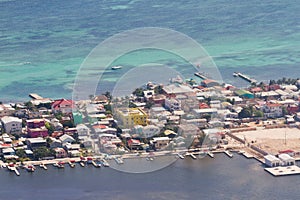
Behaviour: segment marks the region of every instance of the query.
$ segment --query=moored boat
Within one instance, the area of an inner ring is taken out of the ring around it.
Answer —
[[[36,168],[32,165],[27,165],[23,167],[29,172],[34,172]]]
[[[117,66],[112,66],[111,69],[113,70],[117,70],[122,68],[123,67],[119,65]]]
[[[105,167],[109,167],[109,163],[104,159],[102,159],[102,165]]]
[[[39,167],[45,169],[43,170],[47,170],[48,169],[46,165],[42,163],[39,165]]]
[[[52,165],[54,166],[61,169],[62,168],[64,168],[64,162],[59,162]]]

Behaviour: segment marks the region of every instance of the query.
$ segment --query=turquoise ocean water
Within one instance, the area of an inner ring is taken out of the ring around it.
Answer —
[[[28,99],[28,93],[35,92],[43,96],[55,98],[63,97],[71,98],[73,84],[78,70],[81,64],[93,48],[107,38],[121,32],[135,28],[148,27],[159,27],[172,29],[183,33],[199,42],[208,52],[214,60],[226,82],[235,83],[232,77],[232,71],[241,71],[261,81],[284,76],[294,78],[299,77],[300,49],[300,5],[298,0],[287,1],[240,1],[226,0],[198,1],[194,0],[184,1],[146,1],[138,0],[106,1],[84,0],[72,1],[59,1],[55,0],[50,2],[38,1],[0,0],[0,101],[19,101]],[[137,57],[127,58],[127,64],[135,65]],[[164,59],[154,56],[151,62]],[[112,74],[106,79],[115,80]]]

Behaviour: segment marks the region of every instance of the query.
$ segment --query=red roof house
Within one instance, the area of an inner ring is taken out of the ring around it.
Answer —
[[[55,100],[52,104],[51,107],[53,112],[55,113],[60,112],[65,114],[70,113],[72,113],[72,109],[74,108],[75,104],[73,100],[61,99],[57,99],[59,100]]]

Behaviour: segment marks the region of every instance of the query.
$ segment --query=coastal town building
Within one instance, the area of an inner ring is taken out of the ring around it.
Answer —
[[[135,125],[141,125],[145,126],[147,125],[147,121],[148,115],[140,108],[126,108],[122,109],[118,109],[116,113],[117,115],[116,117],[119,119],[121,124],[125,127],[132,127]]]
[[[198,135],[200,132],[200,130],[196,125],[192,124],[180,124],[178,127],[178,134],[182,136],[194,135]]]
[[[27,133],[29,137],[33,138],[40,137],[44,137],[48,136],[48,130],[45,125],[45,119],[29,119],[31,120],[26,120]]]
[[[141,147],[141,142],[139,140],[135,139],[130,139],[127,141],[128,147],[130,150],[139,150]]]
[[[68,155],[65,149],[61,148],[54,148],[55,154],[55,158],[66,158]]]
[[[154,137],[152,141],[151,139],[152,144],[154,145],[155,149],[163,149],[169,144],[170,140],[170,138],[168,137]]]
[[[166,99],[165,100],[165,108],[170,111],[172,112],[172,111],[176,110],[180,110],[181,108],[181,102],[174,98],[168,98]]]
[[[11,105],[7,104],[0,104],[0,117],[6,116],[10,116],[14,114],[15,112],[15,110]]]
[[[282,105],[277,103],[273,103],[267,102],[264,106],[263,104],[262,111],[263,111],[265,116],[269,118],[271,118],[282,117],[283,115],[282,109]]]
[[[83,119],[83,117],[81,113],[79,112],[72,112],[72,116],[74,124],[77,125],[82,123]]]
[[[21,134],[22,132],[22,119],[16,118],[18,117],[5,116],[1,118],[1,121],[5,132],[11,134]]]
[[[76,127],[76,129],[79,137],[80,136],[87,136],[89,133],[90,129],[84,124],[78,124]]]
[[[192,89],[187,85],[179,84],[169,84],[171,85],[164,86],[163,89],[164,94],[169,98],[174,97],[178,96],[176,95],[181,95],[194,93]]]
[[[32,150],[36,149],[40,147],[46,147],[47,144],[46,139],[45,139],[41,137],[38,137],[34,138],[27,138],[26,141],[27,146]]]
[[[278,157],[282,162],[282,165],[286,166],[295,165],[295,159],[288,154],[279,154]]]
[[[281,165],[281,160],[273,155],[269,154],[269,155],[264,156],[265,164],[269,167],[276,167]]]
[[[210,87],[219,86],[220,85],[217,81],[210,79],[206,79],[202,81],[201,84],[203,87],[208,87],[206,88]]]
[[[61,136],[60,135],[59,139],[62,143],[63,144],[67,143],[71,143],[75,141],[75,140],[72,136],[65,134]]]
[[[107,96],[103,95],[97,95],[99,96],[94,96],[96,97],[92,98],[92,103],[95,104],[107,104],[109,100],[108,100]]]
[[[254,97],[253,93],[252,93],[248,91],[243,89],[238,89],[240,90],[236,90],[235,93],[237,95],[242,98],[248,98],[249,99],[254,98]]]
[[[73,107],[74,109],[75,104],[73,100],[61,99],[57,99],[59,100],[55,100],[51,105],[51,108],[54,113],[58,113],[60,112],[64,114],[72,113]]]

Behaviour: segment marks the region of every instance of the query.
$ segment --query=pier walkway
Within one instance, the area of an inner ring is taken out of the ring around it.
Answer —
[[[246,75],[243,74],[239,72],[234,72],[234,74],[232,74],[236,77],[239,77],[243,79],[252,84],[256,84],[257,82],[257,80],[251,78]]]

